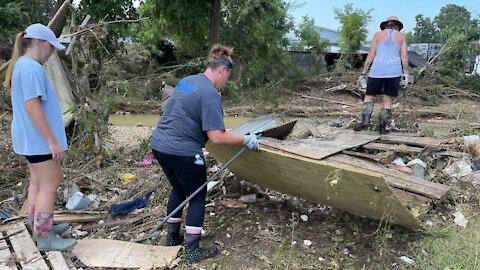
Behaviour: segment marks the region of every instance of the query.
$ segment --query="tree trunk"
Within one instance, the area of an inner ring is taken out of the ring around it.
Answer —
[[[219,42],[219,36],[220,18],[220,14],[221,0],[210,0],[212,1],[212,5],[210,13],[210,21],[209,42],[209,48],[210,48],[215,44]]]

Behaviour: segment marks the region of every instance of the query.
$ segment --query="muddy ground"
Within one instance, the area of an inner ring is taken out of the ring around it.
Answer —
[[[221,178],[221,183],[209,193],[206,211],[204,245],[216,245],[222,252],[215,258],[196,264],[189,264],[183,257],[182,252],[172,266],[176,269],[480,269],[480,196],[478,191],[466,191],[453,181],[448,184],[454,187],[448,198],[436,205],[420,219],[427,227],[427,232],[414,232],[404,228],[361,217],[326,206],[314,204],[253,185],[226,172]],[[101,168],[97,170],[91,161],[78,166],[65,165],[65,179],[59,191],[57,209],[64,209],[63,189],[77,188],[86,194],[98,195],[98,207],[90,206],[89,210],[99,211],[104,221],[114,220],[106,214],[111,204],[137,197],[155,187],[156,191],[145,209],[128,214],[125,218],[141,214],[149,214],[140,221],[132,225],[96,229],[80,237],[105,238],[129,241],[149,231],[163,216],[169,190],[165,177],[157,164],[139,168],[133,164],[148,154],[148,138],[151,131],[150,127],[111,127],[111,137],[106,144],[105,155]],[[439,98],[434,101],[425,102],[417,93],[410,93],[397,99],[395,130],[401,132],[411,132],[441,137],[461,136],[478,131],[477,100],[469,97]],[[292,94],[283,95],[278,106],[260,105],[253,98],[238,102],[225,101],[226,116],[256,116],[273,112],[281,116],[309,118],[317,123],[322,122],[347,128],[360,113],[361,101],[355,90],[343,90],[327,94],[318,89],[307,89],[298,92],[305,96],[325,98],[321,100]],[[8,136],[8,121],[2,120],[2,145],[1,160],[7,160],[3,175],[8,175],[2,183],[1,200],[14,195],[17,201],[3,205],[18,211],[24,198],[27,182],[22,167],[26,163],[11,153]],[[246,205],[242,208],[234,208],[225,203],[226,199],[237,199],[241,196],[252,193],[264,193],[267,200]],[[454,224],[452,213],[459,209],[470,219],[466,229]],[[77,268],[87,269],[71,252],[63,252]],[[162,244],[165,233],[160,231],[145,243]],[[159,106],[147,107],[138,112],[125,106],[121,110],[145,113],[155,111]],[[129,182],[122,181],[121,176],[130,172],[137,177]],[[414,260],[415,264],[409,265],[399,260],[402,255]],[[81,224],[76,224],[73,228],[65,233],[69,236],[81,229]],[[209,162],[212,172],[217,164],[212,158]]]

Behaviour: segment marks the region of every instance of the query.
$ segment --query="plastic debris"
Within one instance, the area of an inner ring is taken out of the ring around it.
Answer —
[[[127,182],[132,180],[136,178],[136,176],[130,173],[127,173],[123,175],[122,176],[121,178],[123,182]]]
[[[412,259],[406,256],[401,256],[399,259],[403,262],[409,265],[411,265],[415,263],[416,262]]]
[[[470,174],[472,171],[470,160],[466,157],[465,156],[458,160],[444,169],[444,172],[448,175],[452,177],[461,177]]]
[[[480,136],[478,135],[470,135],[466,136],[463,136],[464,141],[467,142],[472,142],[480,139]]]
[[[257,201],[257,194],[247,194],[249,195],[244,195],[240,197],[240,201],[242,201],[244,203],[253,203]]]
[[[207,192],[209,191],[216,186],[219,182],[217,181],[212,181],[208,183],[207,186]]]
[[[455,216],[454,222],[459,226],[466,228],[468,221],[460,211],[456,211],[458,212],[453,213],[454,218]]]
[[[0,209],[0,219],[7,219],[12,217],[13,215],[12,211],[8,209]]]
[[[302,221],[306,222],[306,220],[307,222],[309,217],[306,215],[301,215],[301,217]]]
[[[425,169],[427,165],[427,164],[420,159],[417,158],[407,163],[407,166],[411,167],[412,169],[413,174],[417,177],[423,180],[425,180]]]
[[[126,214],[136,209],[144,208],[146,205],[150,197],[154,191],[153,190],[147,192],[141,197],[125,202],[120,203],[111,205],[110,212],[109,210],[110,215],[114,216]]]
[[[86,208],[87,208],[91,201],[89,198],[82,193],[83,192],[77,191],[70,197],[65,206],[68,210],[82,210]]]
[[[405,162],[404,162],[403,158],[399,157],[395,158],[392,162],[394,164],[400,166],[406,166]]]
[[[308,247],[312,245],[312,241],[308,240],[303,240],[303,244]]]
[[[153,156],[149,155],[148,155],[144,157],[142,161],[137,162],[133,163],[138,167],[144,167],[158,162]]]

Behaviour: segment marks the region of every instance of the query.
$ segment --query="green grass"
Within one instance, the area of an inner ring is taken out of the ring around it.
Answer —
[[[420,269],[429,269],[470,270],[480,269],[480,213],[476,213],[476,216],[470,218],[466,217],[469,221],[466,228],[455,226],[446,227],[445,229],[435,230],[431,231],[431,236],[423,238],[411,244],[413,254],[418,254],[413,258],[416,262],[416,266]]]

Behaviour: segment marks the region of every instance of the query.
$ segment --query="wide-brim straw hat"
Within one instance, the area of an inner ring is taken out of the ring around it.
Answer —
[[[399,27],[399,31],[403,29],[403,23],[397,18],[399,17],[393,16],[389,16],[385,21],[381,22],[380,27],[381,30],[384,30],[387,23],[391,21],[396,22]]]

